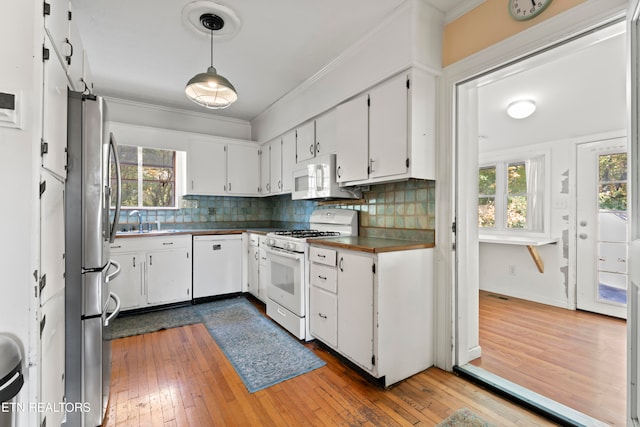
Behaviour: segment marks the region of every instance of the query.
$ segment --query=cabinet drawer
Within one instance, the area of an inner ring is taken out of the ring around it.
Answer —
[[[334,267],[319,264],[315,263],[312,263],[310,269],[310,284],[331,292],[336,293],[337,289],[337,269]]]
[[[316,247],[311,246],[310,251],[310,261],[313,262],[332,266],[336,266],[336,251],[334,250]]]
[[[249,234],[248,237],[249,245],[252,246],[259,246],[259,242],[260,240],[258,235],[256,234]]]
[[[337,296],[316,287],[312,285],[310,296],[310,331],[312,335],[329,345],[337,348]]]

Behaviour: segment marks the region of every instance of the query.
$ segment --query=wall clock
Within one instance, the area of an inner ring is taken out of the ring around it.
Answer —
[[[509,0],[509,12],[513,19],[520,20],[527,20],[537,16],[543,12],[553,0]]]

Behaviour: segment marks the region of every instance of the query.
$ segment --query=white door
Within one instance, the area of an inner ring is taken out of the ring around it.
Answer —
[[[408,96],[407,79],[406,75],[400,75],[383,84],[372,89],[370,93],[369,126],[369,155],[370,177],[378,177],[402,174],[407,173],[408,115]]]
[[[577,308],[611,316],[626,318],[627,284],[627,243],[628,239],[627,196],[627,163],[626,138],[620,138],[578,145],[577,151],[577,294]]]
[[[67,103],[68,97],[67,88],[68,82],[66,73],[63,66],[53,50],[49,39],[45,36],[45,45],[50,51],[49,59],[44,62],[44,80],[43,103],[44,104],[42,138],[42,166],[64,179],[66,175],[67,157]]]
[[[109,282],[110,290],[119,296],[121,303],[121,311],[139,308],[145,305],[143,283],[142,275],[145,256],[144,252],[122,253],[112,253],[110,258],[119,263],[121,267],[120,274],[116,278]]]
[[[193,138],[189,143],[189,148],[187,154],[187,194],[212,195],[221,195],[225,194],[226,179],[226,159],[225,144],[219,143],[203,138]]]
[[[249,146],[230,144],[227,147],[227,173],[228,185],[227,189],[228,193],[233,194],[253,195],[258,193],[259,182],[260,178],[259,173],[260,162],[257,146]]]
[[[41,270],[40,295],[40,304],[44,305],[51,297],[65,287],[65,234],[64,195],[65,187],[63,182],[44,170],[41,175],[44,191],[41,196]]]
[[[628,48],[630,85],[629,89],[631,96],[628,130],[629,130],[629,166],[631,173],[631,177],[629,197],[630,215],[630,234],[629,257],[630,261],[629,278],[629,290],[627,326],[628,330],[627,346],[628,350],[627,369],[628,375],[627,402],[628,426],[639,426],[640,396],[638,386],[640,379],[640,357],[638,348],[640,331],[638,324],[640,317],[640,262],[640,220],[640,198],[637,191],[640,186],[640,110],[639,106],[640,98],[640,70],[638,62],[640,61],[640,0],[629,0],[628,17]]]
[[[368,125],[369,120],[368,113],[368,95],[365,94],[339,105],[336,110],[337,154],[336,166],[337,180],[340,183],[360,180],[364,180],[368,178]]]
[[[293,190],[293,170],[296,163],[296,139],[294,130],[282,135],[282,151],[281,155],[282,181],[282,191],[289,193]]]
[[[271,182],[270,191],[272,193],[278,193],[282,192],[283,187],[282,178],[282,139],[278,139],[273,141],[270,145],[270,184]]]
[[[296,129],[296,140],[297,162],[301,162],[315,157],[316,152],[315,149],[315,121],[312,120],[300,126]]]
[[[146,263],[147,273],[146,277],[147,297],[147,302],[152,305],[162,304],[181,301],[185,301],[191,299],[191,260],[189,256],[189,252],[185,249],[178,249],[174,250],[166,250],[149,252],[146,257]]]
[[[338,349],[343,353],[366,369],[371,370],[373,366],[372,358],[373,354],[373,279],[373,258],[357,255],[346,252],[340,252],[338,262]]]

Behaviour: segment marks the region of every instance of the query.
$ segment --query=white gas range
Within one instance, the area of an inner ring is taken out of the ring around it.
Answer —
[[[267,291],[267,315],[283,326],[299,339],[309,340],[313,339],[309,332],[309,319],[307,315],[309,311],[309,273],[308,239],[338,236],[349,236],[358,234],[358,220],[356,211],[343,209],[317,209],[310,215],[310,230],[290,230],[268,233],[266,238],[267,272],[268,276]]]

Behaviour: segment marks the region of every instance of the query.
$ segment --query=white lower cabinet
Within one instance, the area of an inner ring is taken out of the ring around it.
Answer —
[[[146,305],[145,290],[143,275],[143,269],[145,256],[144,252],[135,252],[117,253],[116,249],[112,249],[111,258],[121,266],[121,270],[119,276],[109,283],[111,290],[119,296],[121,303],[121,310],[128,310],[142,307]],[[111,247],[118,246],[118,240],[116,244]]]
[[[265,236],[255,233],[248,233],[249,244],[247,257],[248,267],[248,291],[257,298],[266,303],[267,296],[266,291],[266,283],[268,276],[266,273],[267,264],[266,253],[264,249],[265,244],[264,242]]]
[[[310,331],[313,336],[335,350],[374,377],[382,379],[385,386],[393,384],[433,365],[433,267],[433,249],[419,249],[374,253],[343,249],[330,249],[323,245],[312,244],[310,250]]]
[[[178,236],[151,236],[118,238],[111,246],[111,258],[120,263],[121,269],[120,275],[110,282],[110,289],[120,297],[122,310],[127,310],[191,300],[192,272],[191,235],[180,235]]]
[[[39,425],[49,425],[53,426],[60,425],[63,415],[61,411],[52,409],[64,401],[65,387],[65,290],[60,290],[47,301],[41,308],[40,357],[40,403],[48,405],[40,414]]]
[[[187,245],[181,248],[179,244],[175,248],[155,250],[147,253],[146,260],[147,302],[150,305],[156,305],[182,301],[191,299],[191,274],[192,268],[191,251],[191,247]],[[170,242],[172,244],[179,242]]]

